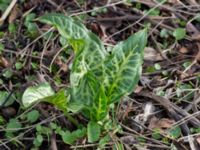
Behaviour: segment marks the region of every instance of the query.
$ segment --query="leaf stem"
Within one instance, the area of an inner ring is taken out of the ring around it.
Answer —
[[[70,113],[66,112],[64,114],[71,123],[73,123],[77,128],[79,125],[79,124],[77,120],[75,119],[70,115],[68,114]]]

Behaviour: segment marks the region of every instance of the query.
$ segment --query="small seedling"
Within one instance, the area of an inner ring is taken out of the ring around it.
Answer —
[[[37,26],[33,21],[35,18],[36,14],[32,13],[31,13],[26,16],[24,24],[27,29],[27,32],[30,37],[35,37],[37,34],[38,33]]]
[[[177,41],[183,39],[186,35],[186,30],[183,28],[178,28],[174,30],[173,35]]]

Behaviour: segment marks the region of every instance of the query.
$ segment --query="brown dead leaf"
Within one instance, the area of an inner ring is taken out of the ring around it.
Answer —
[[[199,135],[196,139],[197,142],[200,146],[200,137]]]
[[[192,40],[196,40],[200,41],[200,34],[196,35],[192,35],[191,39],[192,37]]]
[[[144,86],[137,86],[134,91],[134,93],[138,93],[142,91],[143,87]]]
[[[126,136],[124,136],[120,138],[123,143],[126,144],[132,144],[137,143],[137,140],[135,139],[136,138],[130,135]]]
[[[16,115],[16,109],[15,109],[12,107],[5,107],[7,108],[3,108],[2,111],[1,109],[3,116],[7,118],[12,117]]]
[[[200,62],[200,43],[197,43],[198,48],[198,52],[196,56],[195,55],[195,59],[199,62]]]
[[[193,40],[200,40],[200,33],[198,29],[190,22],[189,21],[186,25],[186,29],[187,31],[190,35]]]
[[[8,21],[10,23],[11,23],[15,21],[18,16],[19,18],[19,16],[21,13],[19,6],[19,5],[16,4],[12,10],[9,16]]]
[[[146,47],[144,50],[144,60],[155,61],[159,61],[163,60],[163,59],[159,53],[154,49],[150,47]]]
[[[185,47],[181,47],[179,50],[179,52],[185,54],[189,52],[189,50]]]
[[[25,1],[27,2],[23,3],[24,4],[24,8],[27,10],[32,8],[32,7],[41,5],[44,1],[45,3],[45,0],[28,0],[30,1]]]
[[[174,4],[179,4],[180,3],[179,0],[168,0],[168,3],[172,4],[176,5]]]
[[[102,32],[101,38],[104,39],[106,39],[108,37],[106,33],[106,29],[108,28],[104,27],[106,26],[100,25],[100,28]]]
[[[176,122],[174,120],[166,118],[163,118],[159,120],[158,118],[154,117],[150,120],[149,126],[147,126],[151,129],[156,129],[154,128],[161,129],[167,129],[172,127],[172,125]]]
[[[61,70],[66,73],[68,70],[68,65],[63,63],[61,66]]]
[[[102,40],[103,38],[103,40],[107,38],[108,37],[106,33],[107,27],[102,24],[96,23],[90,23],[90,25],[89,25],[92,31],[99,35]]]
[[[0,66],[4,67],[5,68],[9,67],[10,66],[10,62],[5,58],[4,57],[0,57]]]
[[[197,0],[188,0],[188,3],[191,5],[197,5],[199,4],[195,1]]]
[[[66,63],[62,62],[62,61],[59,57],[55,59],[57,60],[54,61],[54,64],[58,65],[61,71],[66,72],[68,71],[68,65]]]

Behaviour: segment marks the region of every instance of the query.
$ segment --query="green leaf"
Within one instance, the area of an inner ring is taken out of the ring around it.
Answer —
[[[159,129],[155,129],[154,131],[153,129],[152,137],[153,139],[160,140],[162,137],[160,133],[160,130]]]
[[[187,61],[182,64],[182,65],[185,69],[189,67],[192,63],[191,61]]]
[[[1,42],[0,45],[0,56],[2,54],[5,47]]]
[[[51,129],[52,129],[56,130],[58,127],[56,123],[52,122],[50,124]]]
[[[72,132],[72,135],[76,137],[76,139],[84,137],[86,134],[86,128],[80,128],[82,129],[78,129]]]
[[[36,135],[38,136],[36,137],[38,142],[41,143],[43,142],[43,138],[42,135],[38,134],[40,135]]]
[[[49,136],[50,135],[52,134],[52,129],[48,127],[42,126],[39,124],[37,124],[36,129],[38,133]]]
[[[34,103],[40,101],[44,101],[52,104],[60,110],[64,112],[68,111],[67,110],[67,101],[68,97],[65,95],[65,91],[63,90],[61,90],[55,94],[49,83],[43,83],[39,85],[34,87],[30,87],[26,89],[22,97],[22,102],[25,107],[28,107]]]
[[[116,142],[112,147],[113,150],[125,150],[125,149],[122,143],[120,143]]]
[[[147,42],[147,31],[146,29],[136,33],[123,42],[121,42],[113,48],[111,56],[109,57],[105,63],[105,74],[104,76],[106,77],[104,83],[106,87],[106,95],[109,96],[109,103],[115,102],[119,100],[122,96],[127,95],[131,92],[132,92],[134,88],[138,82],[141,75],[142,70],[143,56],[143,52]]]
[[[6,127],[6,136],[10,138],[12,138],[14,136],[13,133],[17,132],[20,127],[21,129],[22,125],[17,119],[10,119]]]
[[[171,128],[169,131],[170,138],[171,137],[175,139],[181,136],[182,132],[181,134],[181,128],[179,127],[173,127],[175,128]]]
[[[74,143],[75,139],[76,138],[72,136],[70,132],[71,131],[66,131],[64,132],[63,130],[61,137],[62,135],[62,139],[63,141],[64,142],[71,145]]]
[[[15,68],[18,70],[22,69],[23,68],[23,64],[20,62],[16,62],[15,64]]]
[[[3,118],[4,117],[0,115],[0,125],[2,125],[7,121]]]
[[[98,149],[96,150],[101,150],[105,148],[105,146],[110,140],[110,139],[109,135],[108,135],[104,136],[104,137],[100,139]]]
[[[92,143],[98,140],[100,136],[100,129],[101,131],[100,126],[98,123],[94,122],[89,122],[87,128],[87,130],[88,142]]]
[[[7,106],[5,107],[12,105],[15,100],[12,95],[11,97],[10,95],[10,98],[8,98],[9,94],[7,91],[0,91],[0,107],[3,106]]]
[[[168,38],[169,36],[169,31],[166,29],[162,29],[160,33],[160,37],[164,38]]]
[[[38,120],[39,116],[39,112],[36,110],[32,110],[31,112],[27,113],[27,120],[32,123],[33,123]]]
[[[103,86],[101,85],[100,89],[96,98],[93,104],[93,107],[91,109],[90,115],[91,120],[97,121],[101,120],[105,118],[108,112],[108,105],[107,103],[108,99],[106,95],[105,94],[105,90]]]
[[[86,74],[80,81],[79,86],[75,87],[76,88],[71,88],[70,95],[71,93],[71,100],[70,105],[75,106],[80,106],[77,108],[89,107],[90,109],[94,101],[95,96],[96,97],[99,86],[98,80],[96,78],[93,74],[89,73]]]
[[[190,131],[193,133],[200,133],[200,128],[190,128]]]
[[[53,95],[45,98],[42,100],[44,101],[52,104],[60,110],[64,112],[67,112],[67,103],[69,98],[65,95],[65,91],[64,90],[60,90],[60,91]]]
[[[13,23],[9,23],[8,29],[10,33],[14,33],[12,34],[16,33],[17,29],[15,28],[17,28],[15,24]]]
[[[184,38],[186,36],[186,32],[184,28],[178,28],[174,30],[173,35],[174,36],[176,40],[180,40]]]
[[[22,102],[25,107],[29,107],[30,106],[34,103],[39,101],[50,96],[54,95],[54,92],[49,83],[43,83],[37,86],[27,88],[23,94],[22,98]]]
[[[84,128],[80,129],[78,129],[72,132],[68,131],[69,130],[65,131],[61,131],[61,133],[60,133],[62,137],[62,140],[66,143],[71,145],[77,140],[80,138],[84,137],[86,134],[86,129]]]
[[[157,70],[161,70],[161,67],[159,63],[155,63],[154,66],[155,69]]]
[[[8,79],[12,77],[13,76],[13,72],[12,69],[8,68],[7,70],[6,68],[3,72],[3,76]]]
[[[86,75],[88,71],[94,70],[98,70],[102,66],[100,65],[105,58],[107,54],[107,53],[100,39],[94,34],[88,30],[87,29],[83,24],[78,21],[75,20],[70,17],[60,14],[48,14],[39,18],[41,22],[49,24],[55,26],[58,30],[62,37],[67,38],[68,42],[73,48],[75,52],[75,56],[70,77],[70,81],[73,87],[74,86],[78,86],[80,79],[84,77],[84,75]]]
[[[102,74],[103,66],[102,66],[107,54],[102,44],[102,43],[96,35],[90,32],[89,33],[89,37],[87,40],[86,38],[87,42],[83,51],[78,53],[77,54],[75,57],[72,68],[72,71],[70,77],[70,81],[71,85],[75,87],[79,86],[80,79],[87,75],[88,72],[92,72],[96,77],[100,75],[98,74]]]
[[[105,90],[98,80],[94,75],[88,73],[83,79],[81,79],[79,86],[71,89],[71,100],[69,103],[68,107],[71,111],[76,112],[82,109],[82,111],[84,115],[92,120],[97,121],[102,119],[107,115],[108,109],[107,101],[108,99],[106,95],[105,94]]]
[[[11,1],[12,0],[0,0],[0,11],[4,12],[7,8],[9,4]]]
[[[36,14],[34,13],[28,13],[30,14],[26,15],[25,20],[25,24],[34,20],[36,16]]]
[[[62,46],[63,47],[67,47],[65,46],[69,45],[67,40],[65,39],[67,38],[65,38],[61,36],[60,35],[59,41]]]
[[[158,9],[151,9],[151,11],[149,11],[148,15],[151,16],[159,16],[160,12],[160,10]]]
[[[37,25],[34,23],[27,23],[27,25],[26,26],[28,31],[31,35],[32,36],[36,36],[38,31],[37,29]]]
[[[40,134],[38,134],[34,140],[33,142],[34,146],[38,147],[41,146],[41,145],[43,141],[43,136]]]
[[[31,13],[27,15],[25,19],[24,24],[26,26],[28,33],[30,33],[32,37],[36,36],[38,31],[37,29],[37,25],[36,24],[32,22],[35,18],[36,16],[36,14],[32,13]]]
[[[200,22],[200,13],[197,13],[195,17],[195,20],[198,22]]]
[[[87,30],[84,25],[74,20],[70,17],[66,16],[62,14],[51,13],[53,14],[48,14],[43,16],[39,18],[39,22],[40,21],[44,23],[52,25],[56,27],[61,35],[61,36],[66,38],[75,50],[76,51],[81,51],[84,46],[84,39],[88,37]]]

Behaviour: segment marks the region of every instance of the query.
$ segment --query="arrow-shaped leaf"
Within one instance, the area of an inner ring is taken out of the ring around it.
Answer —
[[[109,103],[115,102],[116,101],[123,96],[130,93],[136,85],[138,83],[141,73],[142,69],[143,57],[143,53],[145,46],[147,42],[147,33],[146,29],[136,33],[123,42],[121,42],[114,47],[112,51],[112,54],[110,55],[105,63],[105,80],[104,82],[106,86],[106,90],[107,92],[106,94],[109,98]]]

